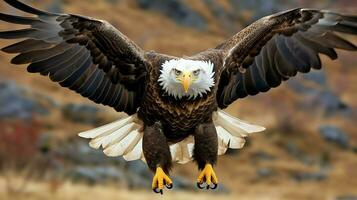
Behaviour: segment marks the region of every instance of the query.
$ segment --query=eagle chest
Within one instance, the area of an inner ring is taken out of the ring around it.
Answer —
[[[178,100],[168,96],[163,92],[156,79],[152,77],[146,91],[146,96],[140,111],[146,119],[146,121],[152,124],[158,121],[162,122],[172,131],[187,131],[192,129],[196,127],[200,123],[204,122],[211,119],[211,114],[216,108],[216,102],[214,96],[214,92],[202,98],[196,100],[192,100],[184,99]]]

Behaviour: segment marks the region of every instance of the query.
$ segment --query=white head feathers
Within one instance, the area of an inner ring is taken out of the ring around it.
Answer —
[[[215,85],[214,78],[214,64],[209,61],[200,61],[181,59],[171,60],[165,62],[162,66],[161,73],[159,79],[159,83],[162,87],[169,95],[174,97],[180,99],[185,96],[193,99],[197,98],[198,96],[202,97],[206,93],[211,91],[211,87]],[[185,73],[189,74],[190,80],[190,85],[187,91],[185,91],[183,84],[182,78]]]

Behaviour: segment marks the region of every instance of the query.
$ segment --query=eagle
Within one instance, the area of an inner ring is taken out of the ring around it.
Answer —
[[[90,147],[101,148],[107,156],[122,156],[127,160],[143,160],[153,172],[152,190],[162,194],[165,187],[171,189],[174,185],[169,176],[173,163],[185,163],[194,160],[200,172],[196,182],[199,188],[215,189],[219,183],[214,169],[218,155],[224,154],[228,148],[238,149],[243,147],[246,137],[253,133],[264,131],[264,127],[248,123],[230,115],[222,110],[239,99],[266,92],[299,73],[307,73],[313,69],[320,69],[322,65],[320,55],[325,55],[332,59],[337,59],[336,49],[356,51],[357,47],[342,34],[357,35],[357,16],[324,10],[297,8],[275,14],[259,19],[218,46],[191,56],[176,57],[142,49],[108,22],[80,15],[51,13],[34,8],[17,0],[2,0],[7,4],[28,14],[24,16],[18,16],[0,13],[0,21],[28,26],[24,29],[0,31],[0,39],[23,39],[1,50],[7,53],[17,54],[10,62],[16,65],[28,64],[27,71],[47,76],[53,81],[97,103],[112,107],[117,111],[126,113],[126,116],[112,123],[78,134],[82,137],[90,139]]]

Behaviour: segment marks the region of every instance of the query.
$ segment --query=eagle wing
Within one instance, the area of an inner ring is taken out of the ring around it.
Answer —
[[[249,95],[255,95],[261,92],[266,92],[272,88],[279,86],[281,82],[287,80],[291,77],[295,76],[297,72],[306,73],[312,69],[321,69],[320,53],[326,55],[332,59],[337,59],[337,54],[334,49],[341,49],[351,51],[356,51],[357,47],[353,44],[336,33],[344,33],[357,35],[357,16],[346,15],[328,11],[308,9],[295,9],[265,17],[257,21],[240,32],[224,43],[216,48],[223,51],[225,56],[224,67],[220,81],[217,97],[218,103],[220,108],[224,108],[239,98],[243,98]]]
[[[135,113],[140,102],[144,87],[143,81],[145,81],[147,62],[144,57],[144,52],[133,42],[107,22],[77,15],[48,13],[31,7],[17,0],[3,0],[8,4],[20,10],[33,15],[32,17],[16,16],[0,13],[0,20],[14,24],[29,25],[30,27],[24,29],[0,32],[0,38],[7,39],[25,39],[2,49],[6,53],[15,53],[19,54],[10,61],[14,64],[29,64],[28,71],[32,73],[39,73],[45,76],[49,76],[52,81],[57,82],[62,86],[71,89],[95,102],[110,106],[114,108],[118,111],[123,111],[129,114]]]

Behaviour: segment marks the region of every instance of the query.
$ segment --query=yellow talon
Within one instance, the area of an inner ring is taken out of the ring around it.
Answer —
[[[197,183],[199,188],[202,189],[201,184],[202,184],[206,181],[207,189],[209,189],[209,187],[213,182],[214,186],[215,187],[210,189],[215,189],[218,183],[218,180],[216,175],[211,164],[206,164],[205,167],[200,174],[197,179]]]
[[[161,167],[157,167],[155,176],[154,176],[152,184],[152,189],[157,193],[161,193],[162,195],[162,189],[163,191],[164,187],[165,184],[168,189],[171,189],[172,187],[173,182],[172,181],[165,173]]]

